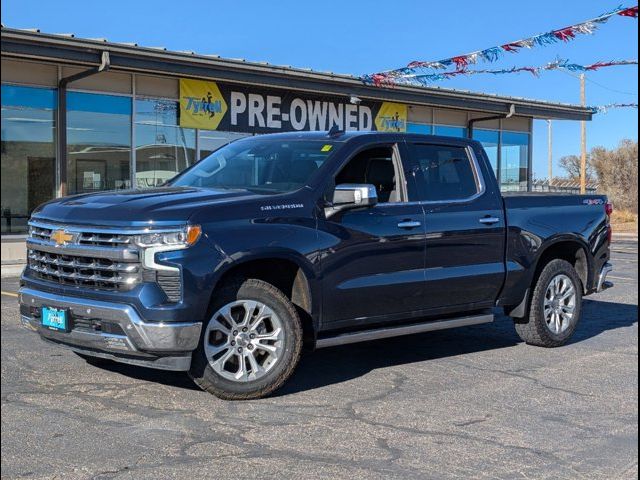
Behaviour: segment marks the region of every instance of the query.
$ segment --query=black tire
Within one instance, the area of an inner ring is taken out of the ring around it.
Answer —
[[[115,362],[112,360],[104,358],[92,356],[77,352],[73,352],[89,364],[93,366],[100,367],[113,364]]]
[[[199,345],[193,353],[189,375],[200,388],[222,399],[229,400],[245,400],[265,397],[279,388],[289,379],[298,363],[300,358],[303,341],[302,323],[295,306],[281,291],[269,283],[255,279],[249,279],[226,286],[215,292],[207,317],[204,321]],[[239,300],[251,300],[260,302],[267,306],[278,316],[284,331],[284,344],[281,355],[270,370],[261,378],[244,382],[233,381],[223,377],[212,368],[207,358],[204,345],[206,328],[215,313],[224,306]]]
[[[561,346],[565,344],[573,334],[579,322],[581,316],[583,291],[582,283],[574,267],[568,261],[557,259],[551,261],[544,267],[537,280],[530,301],[528,316],[515,320],[515,328],[520,338],[528,344],[538,346],[550,348]],[[572,319],[567,329],[560,333],[553,332],[547,324],[544,313],[544,305],[546,292],[553,279],[561,275],[569,277],[576,291],[575,308]]]

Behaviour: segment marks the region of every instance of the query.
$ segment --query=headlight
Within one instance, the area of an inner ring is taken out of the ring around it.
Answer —
[[[191,225],[179,230],[160,232],[151,232],[135,236],[135,243],[139,246],[144,248],[153,247],[172,247],[183,248],[194,245],[200,237],[202,228],[198,225]]]

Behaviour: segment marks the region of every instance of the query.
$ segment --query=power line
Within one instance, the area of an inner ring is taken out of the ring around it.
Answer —
[[[625,95],[638,96],[638,93],[624,91],[611,88],[606,86],[587,77],[586,76],[586,81],[587,81],[606,90],[616,93],[624,94]],[[559,70],[562,72],[579,80],[580,76],[569,71]]]

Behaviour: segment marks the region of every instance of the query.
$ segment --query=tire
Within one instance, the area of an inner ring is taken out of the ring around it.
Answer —
[[[303,342],[302,322],[295,307],[279,289],[261,280],[249,279],[225,287],[214,293],[208,316],[204,322],[199,345],[193,353],[189,375],[200,388],[222,399],[229,400],[245,400],[265,397],[281,387],[291,376],[300,359]]]
[[[524,318],[515,320],[515,329],[521,339],[528,344],[538,346],[550,348],[564,345],[570,339],[578,324],[581,316],[583,289],[582,283],[574,267],[568,261],[556,259],[549,262],[543,269],[536,283],[530,302],[528,315]],[[570,284],[576,294],[571,300],[561,300],[565,294],[555,294],[556,289],[561,289]],[[573,305],[572,315],[570,319],[565,315]],[[559,282],[552,286],[553,281]]]

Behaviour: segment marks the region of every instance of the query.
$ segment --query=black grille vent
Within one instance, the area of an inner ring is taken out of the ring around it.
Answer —
[[[179,271],[168,271],[158,270],[156,276],[156,281],[165,293],[170,302],[179,302],[182,297],[182,288],[181,275]]]

